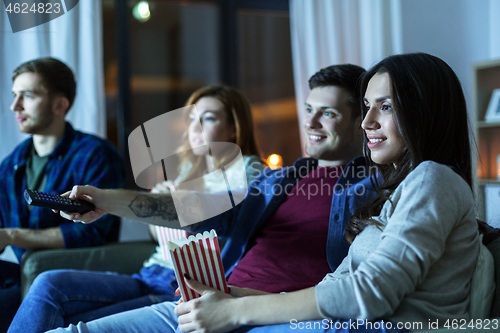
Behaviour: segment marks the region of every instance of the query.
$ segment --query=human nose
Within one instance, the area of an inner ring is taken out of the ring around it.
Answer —
[[[23,109],[22,102],[20,96],[16,96],[15,95],[14,100],[11,105],[10,108],[12,111],[18,111]]]
[[[313,113],[306,113],[305,120],[305,124],[307,128],[313,129],[322,128],[322,123],[321,125],[320,119],[321,113],[317,112]]]
[[[373,108],[370,108],[366,114],[362,122],[361,127],[366,131],[380,128],[380,125],[377,119],[377,114]]]

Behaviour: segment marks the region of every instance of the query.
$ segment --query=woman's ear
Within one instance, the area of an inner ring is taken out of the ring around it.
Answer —
[[[231,125],[231,133],[230,137],[232,142],[235,143],[236,143],[237,139],[238,125],[236,121],[233,121]]]
[[[237,115],[234,108],[233,108],[229,111],[231,112],[226,113],[228,118],[228,123],[232,125],[231,139],[235,144],[237,140],[237,134],[239,130],[239,124],[238,120]]]

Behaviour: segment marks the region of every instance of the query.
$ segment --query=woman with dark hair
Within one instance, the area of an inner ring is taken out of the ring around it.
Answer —
[[[482,246],[475,217],[472,189],[471,158],[466,104],[460,83],[452,69],[442,59],[423,53],[390,56],[383,60],[366,73],[362,81],[364,146],[369,161],[380,169],[382,177],[372,178],[378,189],[379,196],[373,203],[355,214],[345,234],[352,243],[348,255],[336,271],[328,275],[316,287],[285,294],[265,294],[254,290],[231,288],[231,296],[208,288],[186,276],[186,282],[203,296],[188,302],[181,302],[175,309],[181,331],[226,331],[240,327],[237,331],[260,330],[278,332],[293,329],[310,329],[340,331],[352,330],[389,331],[423,330],[430,329],[429,322],[441,327],[461,320],[469,322],[471,310],[469,306],[471,282]]]

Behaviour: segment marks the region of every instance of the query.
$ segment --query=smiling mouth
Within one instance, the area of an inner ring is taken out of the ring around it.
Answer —
[[[312,141],[318,141],[322,140],[326,138],[326,136],[321,135],[317,135],[311,134],[309,136],[309,140]]]
[[[376,138],[370,138],[368,143],[367,145],[369,149],[375,148],[388,139]]]
[[[380,139],[369,139],[369,142],[372,143],[376,143],[384,141],[385,140],[378,138]]]

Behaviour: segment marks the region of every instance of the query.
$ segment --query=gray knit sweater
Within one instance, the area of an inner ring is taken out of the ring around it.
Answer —
[[[357,236],[350,248],[348,255],[335,272],[328,275],[315,288],[318,309],[324,318],[339,319],[388,319],[394,322],[422,322],[422,329],[429,329],[429,320],[444,325],[447,319],[469,319],[468,310],[470,283],[479,252],[479,239],[472,194],[470,188],[464,180],[447,166],[428,161],[420,164],[397,188],[391,197],[392,204],[388,200],[384,205],[380,214],[376,219],[383,225],[383,231],[371,225]]]

